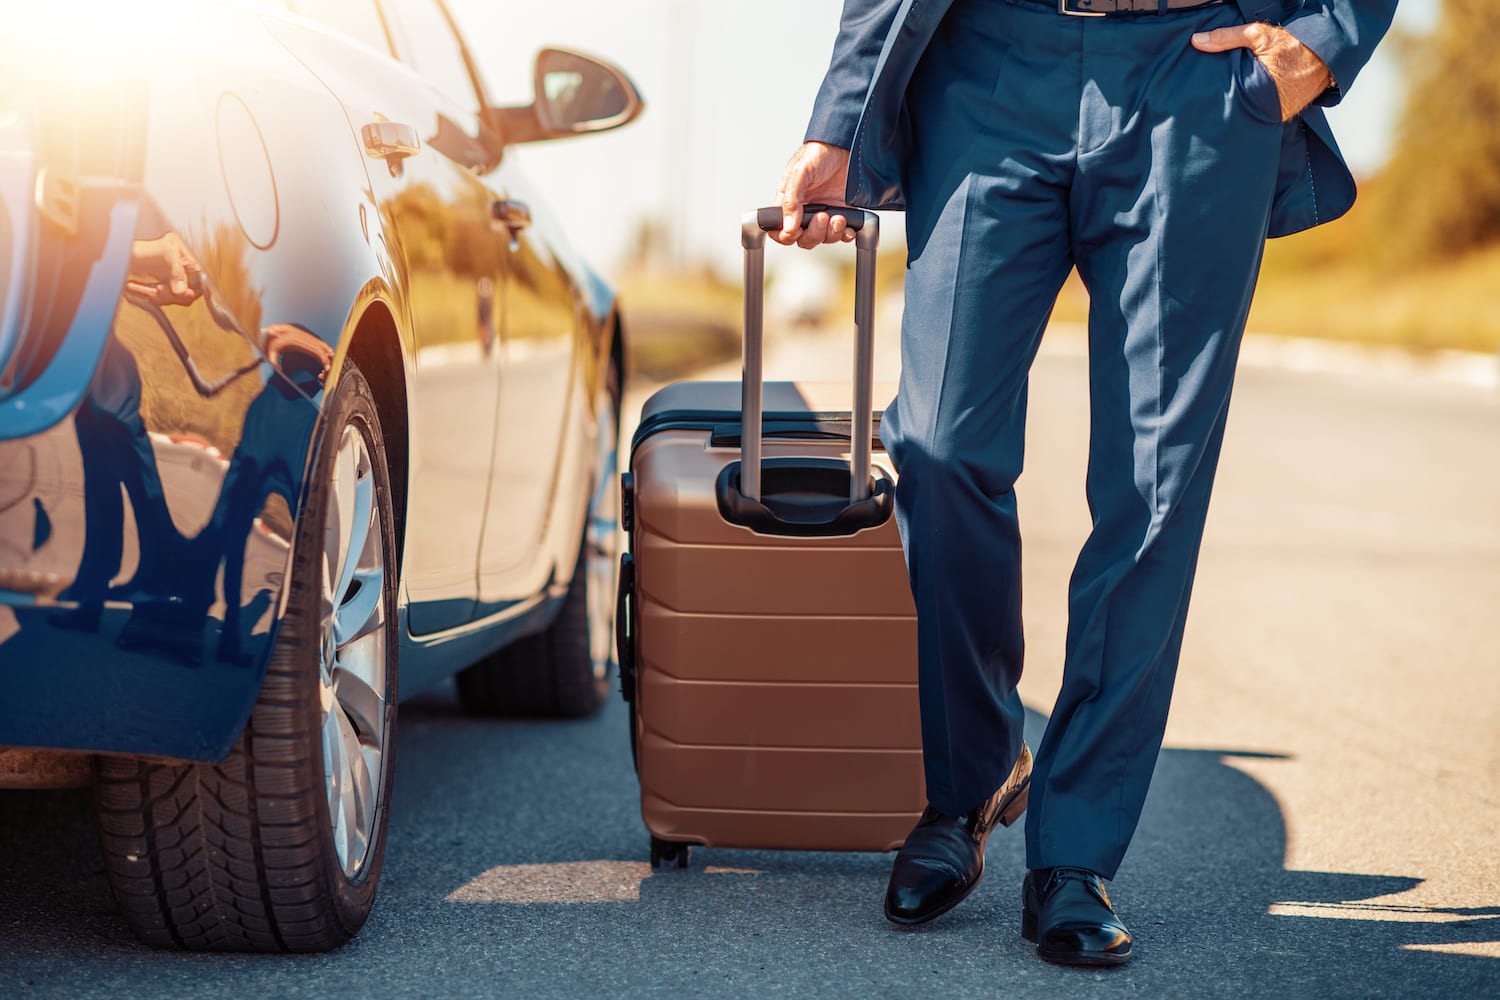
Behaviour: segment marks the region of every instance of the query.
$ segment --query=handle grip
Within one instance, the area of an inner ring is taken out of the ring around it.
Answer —
[[[866,221],[866,213],[861,210],[847,207],[818,204],[805,205],[800,225],[804,229],[818,212],[826,212],[832,216],[841,216],[845,218],[847,229],[858,233],[864,226]],[[760,228],[766,232],[780,231],[784,221],[784,212],[780,206],[768,206],[757,210],[757,221]]]

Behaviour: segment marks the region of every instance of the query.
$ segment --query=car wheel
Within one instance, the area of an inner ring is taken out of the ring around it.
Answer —
[[[589,505],[579,556],[560,612],[548,629],[522,638],[457,674],[459,701],[471,715],[489,716],[582,718],[594,714],[607,696],[609,668],[614,658],[614,622],[619,523],[618,450],[620,372],[612,360],[606,379],[606,399],[600,409],[597,465],[599,473]]]
[[[373,905],[385,847],[397,692],[396,570],[390,486],[377,413],[368,383],[349,361],[325,406],[324,426],[306,508],[298,525],[286,610],[258,701],[237,744],[221,763],[179,765],[123,758],[100,758],[96,794],[107,872],[116,900],[136,934],[152,945],[200,950],[321,951],[342,945],[362,927]]]

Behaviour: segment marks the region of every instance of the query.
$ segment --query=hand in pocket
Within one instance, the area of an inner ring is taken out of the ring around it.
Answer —
[[[1264,66],[1275,84],[1280,100],[1282,121],[1288,121],[1304,110],[1334,82],[1330,70],[1320,57],[1284,28],[1262,23],[1250,23],[1225,27],[1194,34],[1191,40],[1195,48],[1205,52],[1223,52],[1238,48],[1247,48]]]

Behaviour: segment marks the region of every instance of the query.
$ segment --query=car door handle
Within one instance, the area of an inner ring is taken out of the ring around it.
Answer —
[[[495,221],[502,223],[510,230],[513,235],[527,228],[531,224],[532,218],[530,207],[523,202],[511,199],[505,198],[496,200],[492,204],[492,215]]]
[[[361,131],[366,153],[371,157],[384,159],[392,164],[419,152],[421,144],[417,130],[409,125],[388,121],[378,121],[364,125]]]

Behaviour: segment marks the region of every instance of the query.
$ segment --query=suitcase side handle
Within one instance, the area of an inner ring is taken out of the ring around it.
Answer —
[[[779,228],[782,222],[781,208],[772,206],[746,214],[742,222],[742,245],[744,252],[744,356],[742,374],[742,422],[740,475],[736,490],[747,500],[759,505],[762,496],[763,347],[764,329],[764,250],[767,231]],[[873,419],[873,364],[875,263],[879,239],[879,220],[876,213],[851,208],[809,205],[804,213],[804,225],[817,210],[843,216],[856,235],[855,336],[852,416],[853,426],[871,426]],[[853,434],[848,479],[848,504],[854,506],[872,495],[870,435]]]

